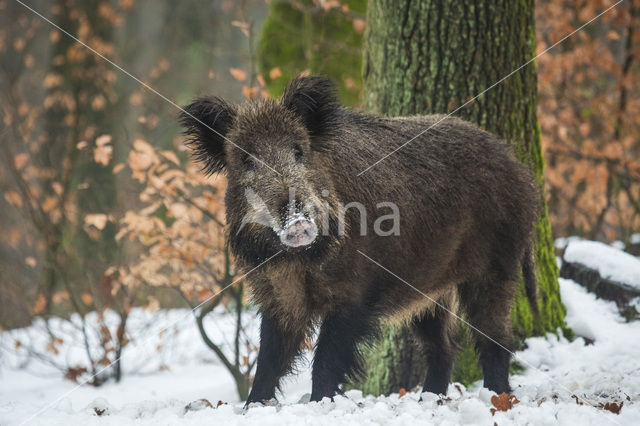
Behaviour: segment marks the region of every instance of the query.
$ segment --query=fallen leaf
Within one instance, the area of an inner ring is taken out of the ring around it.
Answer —
[[[615,414],[619,414],[623,406],[624,402],[620,402],[619,404],[615,402],[608,402],[604,404],[605,405],[600,404],[602,408]]]
[[[199,411],[208,408],[213,408],[213,405],[206,399],[202,398],[195,401],[193,401],[186,405],[184,409],[185,413],[191,411]],[[221,405],[219,401],[218,406]]]
[[[491,402],[494,407],[499,411],[507,411],[511,409],[514,405],[520,402],[515,396],[503,392],[499,395],[495,395],[491,397]],[[492,411],[492,415],[493,413],[496,411]]]

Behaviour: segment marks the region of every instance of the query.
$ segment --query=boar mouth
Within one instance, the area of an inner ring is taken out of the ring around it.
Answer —
[[[318,229],[314,220],[307,217],[301,213],[296,213],[290,217],[278,233],[282,244],[289,247],[299,247],[306,246],[314,242],[318,234]]]

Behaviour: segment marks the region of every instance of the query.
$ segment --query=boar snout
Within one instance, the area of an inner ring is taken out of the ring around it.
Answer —
[[[318,233],[318,229],[314,221],[301,214],[296,214],[290,218],[280,232],[280,239],[283,244],[290,247],[298,247],[311,244],[315,239]]]

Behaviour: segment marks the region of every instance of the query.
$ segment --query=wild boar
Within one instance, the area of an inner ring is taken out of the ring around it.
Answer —
[[[510,391],[508,379],[510,352],[513,346],[510,315],[520,271],[533,309],[537,307],[532,241],[539,197],[535,180],[527,168],[516,159],[507,143],[461,119],[436,115],[386,118],[340,107],[333,84],[325,78],[312,76],[291,80],[280,100],[258,99],[236,106],[216,97],[200,97],[186,107],[180,119],[196,159],[202,162],[205,173],[227,172],[228,188],[225,196],[228,243],[240,270],[252,271],[246,278],[261,316],[260,347],[255,378],[247,403],[273,399],[281,378],[290,371],[307,338],[320,326],[313,362],[311,400],[317,401],[340,392],[343,383],[361,372],[359,343],[373,341],[383,323],[400,322],[416,330],[428,365],[423,391],[446,394],[455,356],[458,313],[471,323],[486,387],[498,393]],[[421,132],[420,136],[362,174],[365,169]]]

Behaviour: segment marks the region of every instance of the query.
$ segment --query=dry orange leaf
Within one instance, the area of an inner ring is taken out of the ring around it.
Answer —
[[[198,301],[201,301],[206,300],[211,297],[212,292],[208,289],[202,289],[198,291],[197,295]]]
[[[44,309],[46,305],[46,300],[43,294],[39,294],[33,307],[33,311],[36,315],[37,314],[41,313]]]
[[[55,193],[59,196],[61,196],[64,190],[63,185],[58,182],[53,182],[52,185],[52,187]]]
[[[69,300],[69,293],[66,291],[59,291],[53,294],[52,301],[57,304],[57,303],[61,303],[62,301]]]
[[[246,86],[248,85],[243,85],[242,90],[243,95],[248,99],[252,99],[256,97],[258,92],[258,90],[254,87]]]
[[[113,168],[112,173],[115,174],[119,173],[125,166],[123,163],[117,163]]]
[[[141,104],[142,102],[142,94],[138,92],[134,92],[134,93],[130,95],[129,99],[129,103],[133,106],[137,106]]]
[[[161,155],[173,163],[177,165],[180,165],[180,162],[177,156],[173,151],[165,150],[166,151],[161,151]]]
[[[248,22],[239,21],[235,20],[237,21],[232,21],[232,26],[238,27],[243,33],[245,36],[249,37],[250,35],[250,30],[251,26]]]
[[[608,402],[604,404],[605,405],[600,404],[602,408],[615,414],[620,414],[620,412],[623,406],[624,402],[620,402],[619,404],[615,402]]]
[[[320,2],[322,7],[325,11],[328,11],[334,8],[337,8],[341,6],[340,1],[336,0],[327,0]]]
[[[512,406],[521,402],[513,395],[508,394],[503,392],[499,395],[495,395],[491,397],[491,402],[495,409],[491,409],[492,413],[495,413],[495,411],[507,411],[514,407]]]
[[[56,197],[50,196],[45,199],[45,200],[42,205],[42,207],[43,211],[47,213],[54,209],[57,205],[57,201]]]
[[[620,38],[620,37],[619,33],[613,30],[612,30],[608,32],[607,37],[608,39],[613,40],[619,40]]]
[[[241,69],[235,68],[230,68],[229,72],[236,80],[241,81],[241,82],[246,80],[246,72]]]
[[[113,147],[109,145],[104,145],[98,146],[94,149],[94,161],[104,166],[108,165],[112,157],[113,151]]]
[[[112,138],[111,135],[102,135],[98,137],[97,137],[95,142],[96,144],[96,146],[103,146],[110,143]]]
[[[85,305],[89,305],[92,303],[93,299],[90,293],[83,293],[81,297],[82,300]]]
[[[8,202],[12,205],[19,207],[22,207],[23,203],[21,196],[15,191],[11,190],[6,192],[5,192],[4,196],[7,201]]]
[[[282,76],[282,72],[279,67],[275,67],[270,70],[269,75],[270,79],[276,79]]]
[[[89,214],[85,216],[84,220],[85,224],[90,225],[92,225],[98,229],[101,230],[106,226],[108,219],[107,215],[105,214]]]
[[[17,154],[14,158],[14,164],[17,170],[21,170],[24,167],[28,160],[28,154],[24,153],[19,153],[21,154]]]

